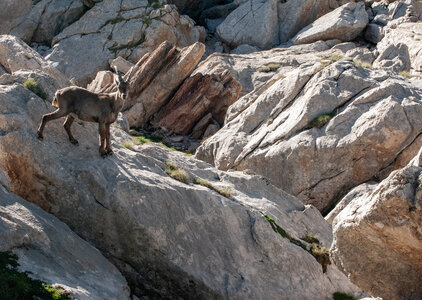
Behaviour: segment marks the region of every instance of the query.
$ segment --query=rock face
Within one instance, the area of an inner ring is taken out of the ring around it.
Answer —
[[[350,41],[357,37],[360,32],[364,29],[368,22],[368,16],[366,12],[364,3],[362,2],[354,3],[356,2],[350,2],[329,13],[318,19],[310,25],[304,28],[292,39],[294,44],[299,44],[312,43],[321,40],[330,40],[337,39],[345,42]]]
[[[63,29],[77,20],[85,13],[86,9],[81,0],[45,0],[41,1],[19,0],[6,0],[1,3],[6,7],[1,7],[0,18],[0,34],[10,34],[18,37],[22,39],[27,43],[35,42],[50,45],[53,37],[62,31]]]
[[[383,71],[356,68],[351,61],[332,62],[339,57],[331,51],[317,54],[309,63],[304,62],[301,66],[292,71],[281,66],[268,82],[241,98],[229,109],[224,127],[216,134],[203,143],[196,152],[196,157],[214,164],[219,168],[225,170],[232,168],[239,170],[249,169],[270,179],[273,184],[294,195],[306,203],[311,203],[322,211],[327,211],[348,189],[370,179],[392,163],[399,153],[410,146],[422,130],[422,120],[417,116],[422,110],[422,90],[399,77]],[[289,60],[289,52],[285,50],[284,59]],[[308,53],[302,57],[310,57]]]
[[[0,251],[13,251],[19,258],[20,270],[32,272],[31,277],[38,279],[53,285],[60,285],[74,297],[81,300],[102,299],[129,299],[129,288],[124,278],[116,268],[100,254],[98,250],[94,248],[71,231],[69,227],[50,214],[46,213],[38,207],[7,191],[4,187],[0,184],[0,236],[1,242]]]
[[[142,56],[158,47],[162,42],[167,40],[179,47],[183,47],[189,45],[205,38],[205,30],[201,27],[195,27],[193,22],[188,16],[180,16],[173,5],[165,5],[161,2],[155,1],[134,1],[104,0],[93,7],[76,22],[64,29],[53,41],[54,46],[51,53],[46,58],[54,63],[57,68],[80,85],[85,85],[94,78],[97,72],[108,68],[108,60],[120,56],[134,62],[138,61]]]
[[[407,45],[403,43],[399,43],[395,45],[390,45],[385,49],[380,54],[375,61],[374,64],[375,67],[393,71],[397,73],[401,71],[409,71],[411,66],[411,62]]]
[[[278,32],[278,25],[277,4],[277,0],[249,0],[241,5],[236,9],[225,19],[223,23],[218,26],[216,31],[221,40],[233,48],[235,48],[242,44],[249,44],[266,49],[279,43]]]
[[[371,294],[386,299],[420,299],[422,295],[422,288],[420,284],[420,279],[422,275],[422,240],[421,236],[422,196],[422,167],[410,165],[402,169],[395,171],[386,179],[376,186],[372,186],[372,192],[364,197],[356,197],[341,211],[333,221],[334,239],[331,254],[337,266],[345,272],[351,280]]]
[[[183,85],[180,87],[174,96],[160,111],[154,118],[154,124],[171,130],[176,133],[185,135],[189,134],[194,126],[201,118],[210,113],[217,122],[222,125],[226,114],[227,108],[238,99],[241,89],[240,83],[233,79],[229,71],[211,75],[203,75],[198,73],[184,81]]]
[[[292,242],[311,232],[319,237],[323,245],[331,244],[331,228],[313,206],[305,206],[298,200],[275,187],[262,177],[233,172],[228,173],[219,171],[205,163],[156,145],[133,146],[134,151],[124,148],[121,143],[130,141],[130,137],[118,129],[113,129],[113,147],[116,155],[104,159],[99,157],[97,151],[97,125],[89,123],[74,124],[73,131],[79,141],[79,147],[70,144],[60,121],[47,124],[43,143],[36,138],[36,128],[41,117],[47,110],[42,101],[20,85],[0,86],[0,167],[10,181],[10,190],[51,212],[67,223],[82,237],[92,243],[122,271],[137,296],[172,298],[219,299],[271,298],[284,299],[330,299],[335,291],[359,296],[360,290],[350,283],[345,276],[330,264],[325,274],[321,266],[311,254]],[[163,170],[169,160],[185,170],[192,176],[206,179],[216,187],[230,187],[231,200],[202,185],[182,183],[170,177]],[[292,237],[286,238],[275,232],[262,213],[268,215]]]
[[[2,65],[8,73],[13,73],[22,69],[26,70],[41,71],[49,75],[57,81],[57,83],[60,87],[64,87],[70,85],[69,80],[59,71],[53,67],[34,50],[27,45],[20,39],[10,35],[0,35],[0,65]]]

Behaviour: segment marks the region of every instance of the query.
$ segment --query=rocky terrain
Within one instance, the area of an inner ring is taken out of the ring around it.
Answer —
[[[65,299],[421,299],[422,257],[421,177],[422,171],[422,1],[272,0],[70,0],[7,0],[0,3],[0,235],[3,242],[0,246],[0,298],[19,292],[7,284],[18,277],[42,289],[57,291]],[[59,121],[49,122],[42,142],[36,135],[42,115],[54,110],[51,102],[57,90],[74,84],[99,94],[117,92],[115,67],[128,82],[126,101],[111,131],[114,154],[103,159],[98,153],[98,124],[75,120],[72,130],[80,145],[72,145]]]

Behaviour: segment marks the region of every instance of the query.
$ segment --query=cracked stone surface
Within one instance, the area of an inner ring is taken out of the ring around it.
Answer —
[[[331,50],[318,53],[302,53],[296,56],[294,48],[241,56],[230,56],[231,61],[246,61],[253,57],[272,56],[273,63],[277,62],[274,55],[278,52],[284,54],[278,59],[279,68],[266,83],[260,85],[237,101],[228,111],[225,126],[213,136],[205,141],[197,150],[196,157],[213,164],[220,169],[248,170],[266,176],[273,184],[294,195],[306,203],[312,204],[325,213],[351,188],[376,176],[387,167],[394,163],[395,158],[407,148],[418,151],[410,147],[422,131],[422,120],[416,116],[422,112],[422,89],[399,76],[380,70],[358,68],[347,58],[342,59],[338,52]],[[326,115],[327,123],[319,129],[310,122],[321,115]],[[217,65],[215,57],[211,57],[203,65]],[[253,72],[249,69],[249,80],[253,79]],[[287,67],[293,60],[297,66],[293,69],[294,64]],[[341,60],[335,63],[333,57]],[[300,64],[299,56],[303,59]]]
[[[372,295],[381,297],[385,299],[422,299],[422,288],[420,282],[422,274],[422,210],[422,192],[422,171],[419,154],[415,159],[417,165],[409,165],[390,174],[390,176],[377,185],[366,187],[366,193],[354,196],[350,202],[333,220],[334,241],[331,250],[331,254],[337,266],[355,283]]]
[[[96,4],[76,22],[66,28],[52,40],[54,45],[51,53],[46,57],[56,68],[60,70],[79,85],[85,85],[94,78],[98,71],[108,69],[108,61],[118,56],[124,57],[135,64],[142,56],[158,47],[163,41],[167,40],[179,47],[183,47],[204,39],[205,35],[204,28],[195,26],[193,21],[188,17],[179,15],[175,6],[160,2],[136,1],[105,0]]]
[[[130,142],[132,137],[113,127],[112,136],[114,155],[103,159],[98,154],[97,125],[92,123],[75,123],[72,129],[79,142],[78,148],[69,142],[61,123],[53,121],[47,125],[43,142],[36,138],[36,127],[43,114],[54,109],[20,85],[12,85],[0,85],[0,133],[0,167],[10,182],[10,190],[50,212],[69,225],[75,232],[98,248],[126,277],[135,295],[161,298],[230,299],[260,298],[275,299],[331,299],[333,293],[338,291],[359,297],[361,293],[335,266],[329,265],[326,273],[311,254],[274,231],[261,213],[265,213],[294,238],[299,239],[311,232],[319,237],[324,246],[330,245],[332,238],[331,229],[316,208],[304,205],[296,198],[275,187],[266,178],[241,173],[220,171],[199,160],[154,144],[133,147],[133,151],[122,146],[122,142]],[[229,187],[233,196],[229,199],[206,187],[192,183],[186,184],[171,178],[163,170],[169,160],[185,170],[192,176],[206,179],[216,187]]]

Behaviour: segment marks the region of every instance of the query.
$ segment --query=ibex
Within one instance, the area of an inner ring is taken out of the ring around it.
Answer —
[[[116,92],[110,93],[94,93],[82,88],[76,86],[72,86],[61,89],[56,92],[51,104],[58,108],[54,112],[43,115],[41,124],[38,129],[38,138],[42,140],[44,128],[47,122],[66,116],[67,117],[63,125],[69,137],[70,142],[75,145],[78,145],[78,141],[72,135],[70,128],[75,118],[85,121],[99,123],[99,151],[102,157],[113,153],[110,144],[110,127],[112,123],[116,121],[117,117],[125,102],[127,85],[132,71],[128,76],[126,81],[120,76],[116,67],[117,79],[115,76],[114,80],[118,88]]]

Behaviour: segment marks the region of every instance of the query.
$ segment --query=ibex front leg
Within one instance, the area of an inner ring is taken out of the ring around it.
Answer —
[[[107,155],[107,153],[105,149],[106,131],[106,127],[105,123],[99,123],[99,142],[100,146],[99,147],[99,151],[102,157]]]
[[[111,136],[110,131],[111,124],[106,124],[106,153],[109,155],[113,154],[113,152],[111,148],[111,138],[110,140]]]
[[[69,137],[70,142],[75,145],[78,145],[78,141],[74,138],[71,132],[71,128],[70,130],[72,124],[75,119],[75,118],[70,115],[68,115],[63,125]]]
[[[61,109],[57,109],[57,110],[51,113],[43,115],[41,124],[40,125],[37,132],[38,136],[38,138],[42,140],[43,138],[43,133],[46,123],[52,120],[54,120],[62,117],[66,115],[67,113],[64,111],[59,110]]]

